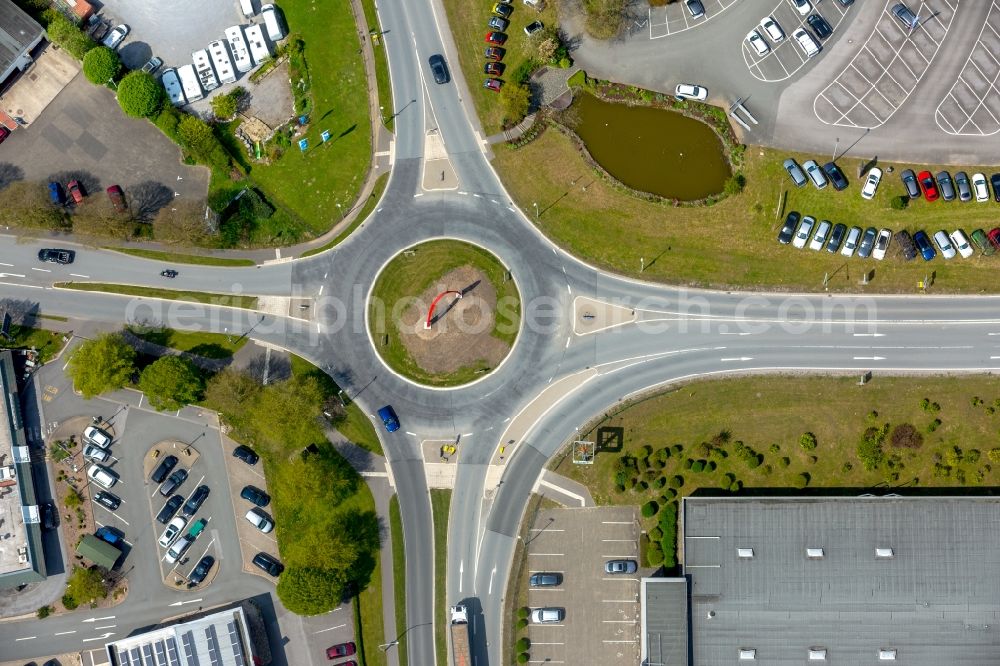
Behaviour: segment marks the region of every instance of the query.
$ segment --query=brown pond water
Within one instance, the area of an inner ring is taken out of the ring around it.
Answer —
[[[581,93],[572,104],[580,120],[575,129],[596,161],[610,174],[629,187],[668,198],[689,201],[720,193],[731,174],[721,141],[711,128],[704,123],[673,111],[605,102],[591,95]]]

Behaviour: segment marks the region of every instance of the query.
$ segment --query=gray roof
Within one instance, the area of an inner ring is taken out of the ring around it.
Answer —
[[[1000,642],[1000,500],[993,498],[892,497],[759,499],[731,498],[688,498],[683,502],[684,570],[692,579],[691,617],[694,664],[737,663],[741,647],[756,650],[755,664],[804,664],[811,647],[825,648],[829,664],[899,663],[907,666],[974,665],[997,663]],[[896,649],[896,662],[878,661],[879,649]],[[752,557],[738,557],[740,549],[752,548]],[[891,549],[891,556],[877,557],[876,549]],[[822,549],[822,555],[807,556],[807,549]]]
[[[42,27],[26,13],[14,4],[13,0],[0,0],[0,72],[5,72],[27,47],[34,43],[42,32]]]
[[[83,536],[76,548],[76,552],[96,565],[109,570],[113,569],[116,562],[122,555],[121,551],[117,547],[102,540],[94,535],[88,534]]]
[[[185,621],[126,637],[105,645],[111,666],[145,666],[155,664],[165,666],[249,666],[256,663],[248,630],[246,617],[241,606],[209,614],[201,615]]]
[[[641,586],[642,637],[641,662],[644,666],[685,666],[689,663],[688,644],[689,629],[687,612],[688,582],[687,578],[642,578]]]

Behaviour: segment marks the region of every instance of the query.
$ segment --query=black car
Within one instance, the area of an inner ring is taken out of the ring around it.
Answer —
[[[917,253],[917,249],[913,239],[906,230],[903,230],[896,232],[895,237],[896,242],[905,260],[909,261],[915,258]]]
[[[268,505],[270,501],[270,496],[264,491],[252,485],[246,485],[241,492],[240,497],[249,501],[259,507],[264,507]]]
[[[121,500],[115,495],[106,491],[99,491],[94,496],[94,501],[108,509],[114,511],[120,506]]]
[[[549,587],[558,586],[562,583],[563,577],[561,573],[545,572],[537,572],[539,573],[532,574],[529,579],[529,585],[532,587]]]
[[[917,16],[903,3],[896,3],[890,10],[892,15],[908,30],[913,30],[916,26],[918,22]]]
[[[183,516],[188,517],[193,516],[198,510],[210,493],[210,488],[206,485],[202,485],[197,488],[184,505],[182,512]]]
[[[63,249],[53,249],[43,249],[38,252],[38,259],[44,262],[55,263],[63,265],[71,264],[74,260],[75,256],[75,251]]]
[[[834,226],[826,249],[829,253],[834,254],[839,250],[844,239],[848,228],[845,224],[839,223]]]
[[[848,182],[845,175],[839,166],[834,162],[829,162],[823,165],[823,170],[834,186],[835,190],[840,191],[846,189],[848,186]]]
[[[284,568],[280,561],[267,553],[259,552],[253,558],[252,563],[256,566],[272,576],[276,577],[280,575]]]
[[[689,13],[692,18],[704,17],[705,13],[704,7],[701,0],[686,0],[686,6]]]
[[[181,486],[188,476],[188,471],[182,468],[172,473],[161,486],[159,491],[161,495],[165,497],[170,495]]]
[[[198,563],[192,571],[188,579],[188,584],[190,588],[203,582],[209,572],[214,564],[215,560],[212,556],[206,554]]]
[[[832,35],[833,30],[827,21],[820,14],[812,14],[807,18],[807,22],[819,39],[825,39]]]
[[[857,255],[862,258],[866,258],[870,256],[873,248],[875,239],[878,233],[877,229],[873,227],[869,227],[864,233],[863,235],[857,251]]]
[[[915,175],[914,171],[910,169],[906,169],[901,174],[901,179],[908,195],[910,199],[916,199],[921,197],[921,191]]]
[[[168,499],[157,515],[156,520],[162,524],[168,524],[176,512],[180,508],[184,501],[183,495],[174,495]]]
[[[51,530],[56,528],[58,524],[58,513],[53,502],[49,501],[42,504],[40,506],[43,528],[47,530]]]
[[[778,242],[782,244],[786,244],[790,243],[795,231],[798,226],[801,217],[799,213],[795,211],[791,211],[786,218],[785,222],[778,236]]]
[[[840,4],[845,7],[848,7],[853,4],[854,0],[839,0]]]
[[[236,457],[249,465],[254,465],[258,462],[259,457],[253,450],[248,447],[243,445],[238,445],[233,452],[233,456]]]
[[[950,175],[947,171],[939,171],[935,177],[938,183],[938,187],[942,199],[946,201],[953,201],[956,197],[956,193],[953,181]]]
[[[167,455],[153,471],[150,478],[155,483],[162,483],[173,468],[177,464],[178,460],[175,455]]]
[[[1000,173],[996,173],[991,175],[990,181],[993,188],[994,197],[997,202],[1000,202]]]
[[[439,54],[431,55],[428,61],[436,83],[441,84],[447,83],[450,79],[446,64],[443,56]]]

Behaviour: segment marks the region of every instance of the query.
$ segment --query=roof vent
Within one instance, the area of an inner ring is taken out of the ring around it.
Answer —
[[[896,649],[888,648],[881,648],[879,651],[879,661],[892,661],[896,660],[896,655],[897,653]]]
[[[744,661],[755,660],[756,649],[751,648],[741,648],[739,651],[739,660]]]
[[[892,548],[884,547],[876,547],[875,552],[876,558],[892,558],[894,555]]]
[[[808,658],[811,661],[825,661],[827,657],[827,650],[822,647],[813,647],[809,649]]]
[[[824,552],[823,548],[807,548],[806,553],[807,557],[811,559],[822,559],[824,556]]]
[[[711,619],[715,617],[716,613],[714,610],[711,610],[707,612],[707,619]]]
[[[747,559],[751,559],[755,556],[752,548],[737,548],[737,554],[739,558]]]

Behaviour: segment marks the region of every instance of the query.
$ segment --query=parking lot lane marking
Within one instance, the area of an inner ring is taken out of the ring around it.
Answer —
[[[564,556],[564,553],[530,553],[529,551],[529,556]]]
[[[494,567],[491,571],[490,580],[488,589],[488,593],[492,595],[492,590],[494,579],[495,574],[498,568]]]
[[[694,539],[715,539],[717,540],[721,538],[720,536],[702,536],[688,535],[684,538],[693,540]]]
[[[15,639],[15,641],[21,641],[32,640],[38,637],[36,636],[31,636],[29,637],[23,637]]]
[[[532,645],[565,645],[565,643],[563,642],[542,642],[532,641]],[[546,663],[550,663],[547,660]]]
[[[0,262],[0,266],[13,267],[13,264],[4,263]]]
[[[73,634],[77,632],[76,630],[70,630],[72,631],[57,632],[53,635],[58,636]]]
[[[347,625],[345,624],[341,624],[336,626],[325,629],[319,630],[314,632],[314,634],[318,634],[345,627]]]
[[[637,599],[606,599],[601,601],[604,603],[640,603]],[[604,580],[609,580],[608,578]]]
[[[632,640],[603,640],[602,643],[613,644],[634,644],[638,642],[636,638]]]

